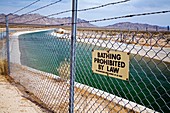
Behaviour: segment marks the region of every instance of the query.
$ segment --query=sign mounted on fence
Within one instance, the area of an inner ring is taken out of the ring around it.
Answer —
[[[125,52],[110,51],[98,50],[94,50],[92,53],[92,69],[93,73],[94,73],[110,76],[116,78],[118,78],[124,80],[129,80],[129,54]]]

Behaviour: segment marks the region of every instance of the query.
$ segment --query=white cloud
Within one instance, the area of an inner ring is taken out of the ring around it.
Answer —
[[[113,5],[112,5],[98,9],[88,11],[84,12],[78,12],[78,17],[81,18],[88,20],[98,19],[107,18],[125,15],[138,13],[149,12],[165,10],[169,10],[170,0],[131,0],[130,2]],[[163,14],[148,16],[144,16],[131,18],[121,19],[95,23],[97,25],[103,25],[114,24],[114,23],[126,21],[135,22],[145,23],[154,24],[165,26],[169,24],[170,13],[166,13],[168,14]],[[7,13],[18,10],[18,9],[36,0],[17,0],[17,4],[16,5],[16,0],[1,0],[0,5],[1,10],[0,14],[5,12]],[[71,9],[71,0],[63,0],[63,1],[59,3],[44,9],[40,10],[34,13],[39,13],[43,15],[47,15]],[[82,9],[101,5],[113,2],[121,1],[123,0],[78,0],[78,9]],[[43,6],[52,2],[56,1],[58,0],[41,0],[41,1],[25,10],[21,11],[20,14],[33,10],[39,7]],[[66,17],[71,16],[71,11],[70,13],[67,13],[60,15],[54,17]]]
[[[84,13],[79,13],[79,17],[82,18],[89,20],[107,18],[119,16],[131,14],[141,13],[148,12],[158,11],[165,10],[169,10],[170,0],[169,1],[168,3],[168,0],[131,0],[131,1],[126,3],[114,5],[99,9],[93,11],[89,11]],[[161,14],[148,16],[144,16],[131,18],[122,19],[107,21],[95,23],[97,25],[102,25],[113,24],[119,22],[128,21],[133,22],[146,23],[153,24],[157,25],[166,26],[170,23],[168,18],[170,18],[170,13],[166,13],[168,14]],[[113,2],[113,0],[105,0],[105,3],[101,3],[97,0],[92,0],[92,3],[97,4],[105,4],[111,2]],[[88,1],[89,5],[91,1]],[[93,6],[93,4],[90,5]]]

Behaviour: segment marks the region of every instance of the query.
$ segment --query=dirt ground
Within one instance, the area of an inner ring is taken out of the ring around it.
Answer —
[[[37,97],[41,100],[41,102],[45,104],[47,108],[48,108],[54,112],[58,113],[59,112],[67,113],[68,112],[69,104],[69,82],[63,80],[59,78],[55,78],[51,75],[47,73],[42,72],[38,72],[37,70],[28,69],[27,67],[15,64],[10,65],[14,68],[11,69],[11,76],[15,81],[20,83],[21,84],[29,91],[33,93]],[[126,109],[126,108],[106,99],[101,96],[96,95],[90,92],[83,88],[82,89],[77,87],[75,87],[75,95],[74,112],[77,113],[85,113],[87,112],[92,113],[96,113],[100,112],[105,113],[109,112],[112,113],[118,112],[120,113],[124,113],[128,112],[133,113],[133,111]]]
[[[17,84],[10,79],[10,78],[3,75],[0,75],[0,113],[47,113],[48,111],[42,108],[35,103],[36,102],[31,101],[31,95],[27,94],[28,93],[21,85]]]

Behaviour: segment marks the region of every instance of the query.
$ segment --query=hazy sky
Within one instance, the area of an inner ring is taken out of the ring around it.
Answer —
[[[149,12],[166,10],[170,10],[170,0],[132,0],[129,2],[120,4],[112,5],[98,9],[84,12],[79,12],[78,14],[78,18],[89,20],[107,18],[131,14]],[[167,14],[162,14],[147,16],[137,17],[122,19],[108,21],[93,23],[93,24],[101,26],[103,25],[114,24],[119,22],[123,22],[146,23],[155,25],[166,26],[170,25],[170,13],[165,13]],[[37,0],[0,0],[0,13],[6,13],[4,14],[12,13],[17,10]],[[38,11],[33,13],[38,13],[42,15],[48,15],[54,13],[71,9],[71,1],[73,0],[61,0],[63,1],[47,8]],[[113,2],[121,1],[123,0],[78,0],[78,9],[80,9],[92,7]],[[50,3],[54,2],[59,0],[39,0],[41,1],[24,10],[17,13],[18,14],[23,14],[30,11]],[[56,17],[71,17],[71,13],[72,12],[64,14],[55,16]]]

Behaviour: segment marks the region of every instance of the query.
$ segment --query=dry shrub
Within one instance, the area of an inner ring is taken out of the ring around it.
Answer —
[[[0,75],[7,75],[7,61],[5,60],[1,60],[0,58]]]
[[[3,42],[4,41],[0,40],[0,50],[3,46]]]
[[[67,80],[70,78],[70,64],[65,58],[65,61],[62,61],[60,64],[59,68],[57,70],[59,74],[59,75],[62,79]]]

